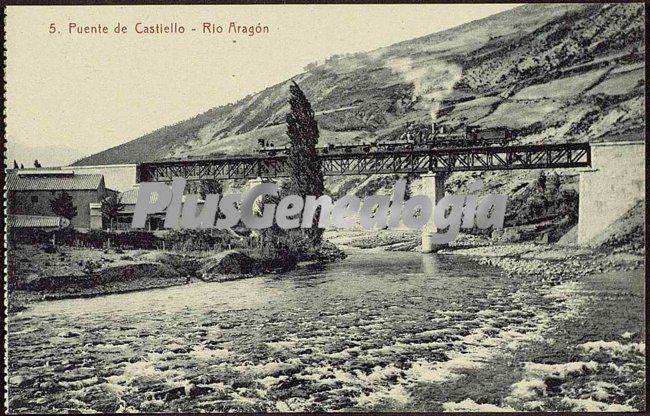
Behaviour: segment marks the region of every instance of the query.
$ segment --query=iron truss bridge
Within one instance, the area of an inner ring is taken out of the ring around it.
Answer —
[[[345,175],[396,174],[527,169],[570,168],[591,167],[591,152],[589,143],[567,143],[565,144],[522,145],[495,147],[474,147],[425,149],[319,154],[324,174],[330,176]],[[285,177],[289,176],[288,156],[250,155],[200,159],[173,159],[143,163],[138,166],[137,175],[138,182],[170,181],[175,177],[182,177],[188,180],[219,179],[248,179]]]

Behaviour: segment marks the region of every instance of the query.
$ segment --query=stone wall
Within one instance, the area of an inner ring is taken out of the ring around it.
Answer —
[[[591,150],[592,162],[592,168],[580,173],[580,190],[578,236],[578,244],[586,244],[633,207],[637,201],[645,199],[645,142],[614,142],[592,144]]]

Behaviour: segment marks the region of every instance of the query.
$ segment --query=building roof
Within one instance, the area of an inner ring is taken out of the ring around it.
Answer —
[[[68,226],[70,221],[62,217],[52,216],[24,215],[19,215],[9,214],[7,217],[7,223],[8,227],[19,228],[58,228]]]
[[[50,171],[39,174],[33,170],[28,173],[19,171],[7,175],[6,180],[6,184],[7,190],[12,191],[49,190],[53,191],[74,190],[97,190],[102,182],[104,176],[100,174],[75,174],[71,173],[65,174],[58,173],[53,175]]]

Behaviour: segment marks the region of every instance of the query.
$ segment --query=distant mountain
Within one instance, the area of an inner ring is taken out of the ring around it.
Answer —
[[[6,160],[5,162],[9,168],[13,168],[13,162],[15,159],[20,166],[21,162],[27,168],[32,167],[36,158],[43,167],[65,166],[87,155],[89,153],[84,153],[76,149],[66,147],[54,146],[33,146],[22,144],[9,137],[7,141]]]
[[[292,78],[302,87],[317,112],[322,144],[390,139],[409,121],[428,123],[434,120],[453,123],[468,122],[489,126],[506,126],[513,129],[521,142],[576,141],[642,137],[644,122],[645,59],[644,54],[644,5],[637,4],[529,4],[451,29],[365,53],[333,56],[324,63]],[[236,154],[254,152],[257,138],[268,138],[278,145],[286,142],[284,116],[287,111],[288,81],[241,99],[235,103],[211,109],[191,119],[163,128],[121,145],[79,160],[76,164],[87,165],[140,162],[161,158],[218,153]]]

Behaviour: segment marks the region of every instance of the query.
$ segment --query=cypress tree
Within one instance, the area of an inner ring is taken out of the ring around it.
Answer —
[[[324,194],[324,180],[321,163],[316,148],[319,136],[319,132],[314,112],[307,98],[296,82],[290,84],[290,112],[286,115],[287,133],[290,140],[289,163],[291,181],[288,188],[291,194],[296,194],[304,197],[311,195],[318,197]],[[316,246],[322,242],[322,230],[317,228],[319,213],[314,218],[314,225],[305,232]]]

